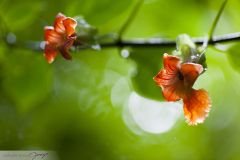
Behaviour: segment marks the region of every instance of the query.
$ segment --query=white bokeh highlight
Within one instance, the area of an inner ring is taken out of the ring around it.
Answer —
[[[137,130],[136,126],[142,130],[146,132],[154,134],[158,134],[166,132],[170,130],[176,123],[179,118],[180,114],[182,114],[182,104],[181,104],[177,102],[161,102],[145,98],[141,96],[134,92],[132,92],[130,96],[126,105],[127,109],[126,110],[124,114],[125,114],[124,120],[128,127],[136,133],[140,133]],[[126,113],[127,110],[128,113]],[[125,116],[127,115],[128,117]]]
[[[121,56],[124,58],[128,58],[130,54],[128,50],[127,49],[123,49],[122,51],[121,49]]]

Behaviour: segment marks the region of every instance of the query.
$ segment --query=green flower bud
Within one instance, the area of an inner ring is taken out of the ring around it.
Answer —
[[[205,52],[206,50],[206,46],[202,46],[198,47],[196,45],[192,40],[187,34],[182,34],[177,37],[177,42],[176,40],[177,46],[177,50],[174,52],[180,54],[182,58],[183,63],[184,63],[188,62],[201,64],[204,68],[205,71],[207,67],[206,62]]]
[[[80,16],[74,18],[77,22],[77,27],[75,29],[77,35],[77,39],[76,41],[82,45],[86,45],[88,46],[95,45],[97,40],[97,35],[98,31],[97,31],[96,27],[92,26],[86,22],[84,18]]]

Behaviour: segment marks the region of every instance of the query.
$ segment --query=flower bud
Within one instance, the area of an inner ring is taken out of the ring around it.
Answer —
[[[182,58],[182,62],[184,63],[188,62],[193,63],[197,63],[202,65],[205,71],[207,67],[206,62],[206,60],[205,56],[206,46],[202,47],[204,46],[197,47],[195,43],[192,40],[187,34],[182,34],[177,37],[177,42],[176,40],[177,46],[177,50],[176,52],[180,54]]]

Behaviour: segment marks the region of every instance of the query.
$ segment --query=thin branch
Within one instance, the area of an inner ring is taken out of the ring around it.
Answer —
[[[175,47],[176,45],[176,40],[157,38],[152,38],[150,39],[137,39],[118,41],[119,42],[105,43],[99,45],[103,48],[108,47],[165,47],[163,46]],[[239,41],[240,39],[240,32],[236,32],[238,33],[225,34],[225,35],[214,36],[213,39],[208,41],[208,43],[209,45],[213,45],[219,43],[235,41]],[[194,43],[199,44],[203,44],[206,40],[207,39],[203,37],[201,38],[194,38],[192,39]]]
[[[224,0],[215,18],[212,25],[210,30],[209,33],[209,41],[212,41],[213,39],[213,34],[216,28],[217,24],[218,23],[222,13],[225,7],[228,0]]]
[[[146,47],[175,47],[176,45],[176,41],[173,39],[154,38],[146,39],[142,39],[138,38],[140,39],[123,40],[99,44],[104,50],[104,48],[119,47]],[[214,45],[218,43],[240,41],[240,32],[236,32],[236,33],[227,34],[215,36],[213,38],[211,41],[209,39],[208,44],[210,45]],[[14,47],[19,47],[19,48],[23,47],[37,51],[42,51],[44,46],[42,44],[44,43],[40,42],[33,41],[31,42],[23,43],[19,43],[11,46]],[[201,45],[206,41],[206,37],[199,37],[197,38],[192,38],[193,42],[197,44]],[[88,46],[74,45],[77,46],[81,49],[88,49],[92,47],[90,46]]]

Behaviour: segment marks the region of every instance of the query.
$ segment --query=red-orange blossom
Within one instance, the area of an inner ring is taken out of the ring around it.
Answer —
[[[75,33],[75,27],[77,26],[77,22],[75,20],[60,13],[56,16],[56,18],[54,24],[54,26],[47,26],[44,28],[45,32],[45,46],[44,55],[48,63],[52,63],[57,55],[58,52],[60,52],[65,59],[71,59],[71,57],[68,50],[73,44],[77,37]]]
[[[163,61],[164,67],[154,78],[154,82],[162,88],[164,98],[168,101],[177,101],[183,98],[183,104],[184,114],[188,124],[192,125],[196,125],[198,123],[202,123],[208,115],[210,109],[211,103],[208,93],[202,89],[196,90],[192,88],[196,80],[203,70],[202,65],[195,63],[188,62],[184,63],[181,63],[180,58],[176,56],[171,56],[165,53],[163,57]]]

